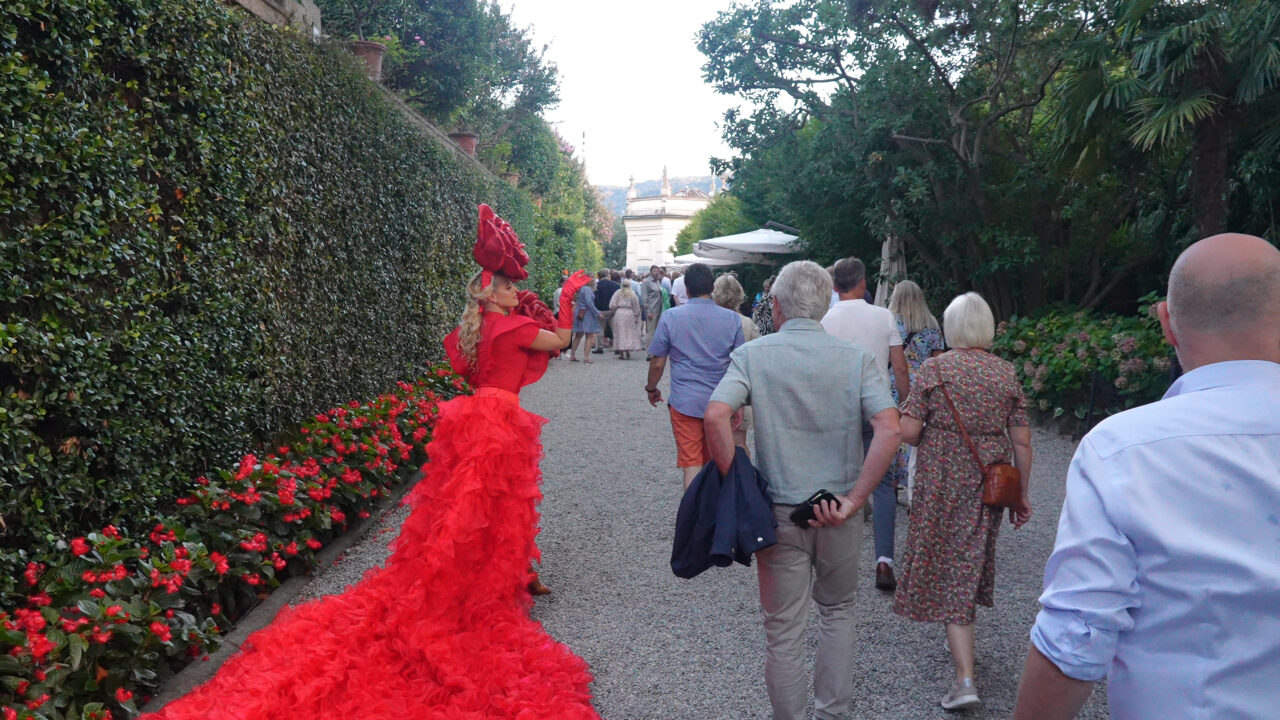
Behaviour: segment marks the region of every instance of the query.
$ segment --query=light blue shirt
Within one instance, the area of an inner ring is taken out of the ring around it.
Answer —
[[[662,313],[648,349],[649,355],[669,357],[671,369],[671,390],[669,402],[674,409],[687,416],[702,418],[709,399],[729,364],[730,353],[745,341],[738,313],[720,307],[707,297],[698,297]]]
[[[863,465],[862,422],[887,408],[896,407],[872,354],[847,341],[829,335],[818,321],[803,319],[788,320],[777,332],[752,341],[732,352],[730,367],[710,398],[736,409],[749,402],[753,409],[758,467],[768,481],[768,492],[774,503],[799,504],[821,488],[841,495],[851,490]]]
[[[1107,677],[1112,718],[1186,718],[1215,719],[1280,717],[1280,365],[1262,360],[1214,363],[1187,373],[1172,386],[1161,401],[1110,417],[1085,437],[1071,463],[1055,548],[1046,566],[1041,610],[1031,633],[1032,643],[1068,676],[1091,682]]]

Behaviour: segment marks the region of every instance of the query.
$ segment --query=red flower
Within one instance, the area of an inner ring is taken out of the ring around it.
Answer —
[[[313,538],[308,538],[306,542],[307,547],[313,550],[318,549],[322,547],[322,543]]]
[[[97,574],[92,571],[86,571],[81,575],[82,579],[87,583],[93,583],[97,581]]]
[[[106,609],[105,613],[108,618],[114,618],[119,617],[121,621],[129,617],[128,613],[124,611],[122,606],[118,605],[112,605]]]
[[[29,709],[34,710],[40,707],[50,699],[50,695],[46,694],[41,695],[40,697],[29,701],[26,704]]]
[[[28,585],[35,586],[38,582],[40,573],[45,569],[46,565],[33,562],[29,562],[24,572],[24,577]]]
[[[150,623],[149,628],[152,634],[159,638],[161,641],[166,643],[171,641],[171,630],[168,624],[162,622],[157,621]]]
[[[104,644],[111,640],[112,636],[111,630],[103,630],[98,626],[95,625],[91,633],[91,638],[95,643]]]
[[[52,600],[50,596],[44,591],[30,597],[29,598],[29,602],[37,606],[47,606],[51,604]]]
[[[2,713],[2,720],[18,720],[17,712],[11,707],[0,708],[0,713]]]
[[[129,702],[133,696],[132,692],[122,687],[117,689],[115,693],[115,697],[121,704]]]
[[[91,548],[83,537],[78,537],[71,540],[71,551],[74,556],[81,556],[90,552]]]
[[[97,599],[105,598],[105,591],[100,588],[95,588],[89,591],[91,596]]]
[[[210,552],[209,559],[214,563],[215,569],[218,575],[225,575],[229,569],[229,565],[227,557],[217,552]]]
[[[218,615],[222,613],[222,606],[218,603],[213,603],[210,611],[212,615]]]
[[[41,631],[45,628],[47,623],[42,615],[38,610],[22,609],[18,609],[13,612],[17,619],[19,627],[31,634]]]
[[[108,525],[102,529],[102,534],[106,537],[113,539],[118,539],[121,537],[117,528],[112,525]]]
[[[81,627],[88,624],[89,620],[85,617],[81,617],[76,619],[62,619],[60,623],[64,631],[68,633],[74,633]]]
[[[116,580],[122,580],[128,575],[127,570],[123,564],[118,564],[113,567],[113,572],[112,577]]]
[[[169,530],[162,524],[157,524],[150,534],[150,538],[153,543],[159,545],[167,541],[171,541],[176,540],[176,534]]]
[[[50,641],[48,637],[41,633],[35,632],[29,632],[27,635],[27,646],[35,660],[39,662],[53,650],[56,648],[56,644]]]

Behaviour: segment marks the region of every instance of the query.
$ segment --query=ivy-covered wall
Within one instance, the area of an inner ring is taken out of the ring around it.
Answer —
[[[477,202],[489,202],[525,237],[534,238],[534,208],[524,196],[441,145],[383,97],[342,49],[269,25],[217,0],[10,0],[0,5],[0,514],[0,550],[16,550],[114,523],[127,528],[167,502],[189,478],[269,439],[319,408],[380,393],[439,356],[439,340],[456,323],[473,243]],[[532,248],[535,287],[546,293],[566,260]]]

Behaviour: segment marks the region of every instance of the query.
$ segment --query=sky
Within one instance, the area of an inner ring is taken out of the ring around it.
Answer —
[[[709,175],[709,157],[729,157],[732,153],[722,141],[718,127],[725,110],[738,104],[734,97],[719,94],[701,78],[704,56],[697,51],[695,36],[700,27],[732,4],[732,0],[648,0],[639,3],[616,0],[501,0],[519,26],[530,28],[537,46],[550,45],[546,56],[559,67],[561,103],[544,115],[585,161],[589,180],[595,185],[625,185],[633,173],[637,182],[659,178],[665,163],[671,176]]]

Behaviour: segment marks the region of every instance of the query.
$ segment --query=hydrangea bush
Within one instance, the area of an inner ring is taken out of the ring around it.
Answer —
[[[225,630],[288,576],[304,574],[315,566],[316,552],[358,518],[368,517],[370,506],[421,468],[440,401],[467,389],[461,379],[442,366],[415,383],[400,382],[395,390],[366,403],[352,402],[317,415],[290,440],[264,456],[244,455],[237,467],[196,478],[170,514],[147,519],[143,536],[127,536],[114,526],[62,541],[47,552],[24,553],[25,565],[11,576],[0,578],[0,720],[109,720],[135,716],[139,705],[183,665],[216,649]]]
[[[1137,316],[1107,315],[1085,311],[1055,310],[1035,318],[1015,317],[998,329],[993,351],[1014,364],[1030,406],[1043,417],[1058,418],[1069,416],[1081,420],[1086,419],[1092,394],[1094,417],[1100,417],[1158,399],[1169,386],[1173,352],[1163,336],[1155,313],[1156,295],[1145,296]]]

